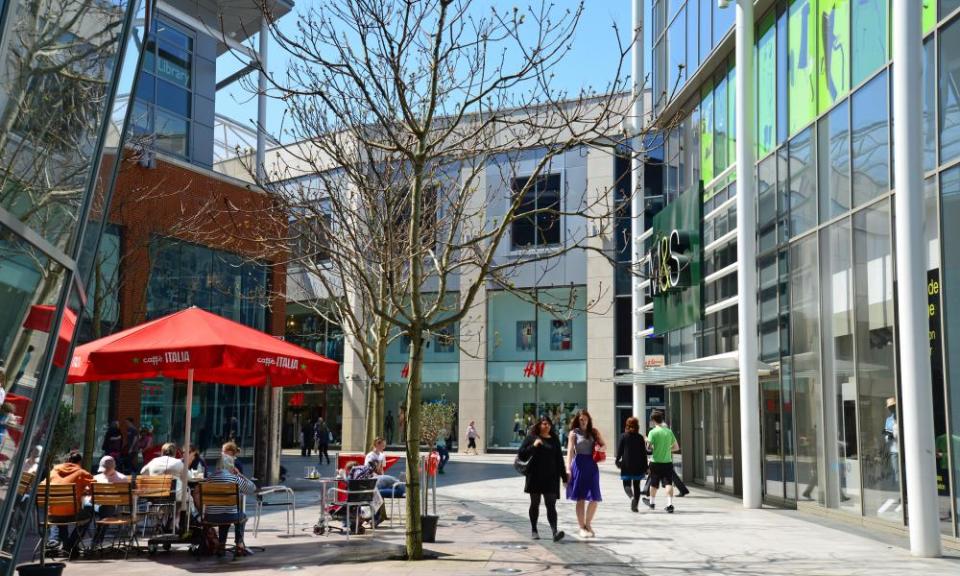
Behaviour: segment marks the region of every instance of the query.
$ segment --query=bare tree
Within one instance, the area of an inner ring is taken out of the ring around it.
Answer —
[[[513,280],[520,271],[550,269],[572,250],[590,250],[610,258],[609,233],[617,209],[610,188],[595,190],[537,201],[566,154],[596,150],[612,153],[631,103],[621,71],[630,47],[627,41],[606,58],[621,64],[601,94],[588,89],[572,94],[553,88],[553,70],[569,51],[584,5],[560,12],[544,0],[527,9],[498,10],[467,0],[428,0],[401,2],[348,0],[318,3],[302,12],[294,35],[272,26],[271,33],[291,62],[285,75],[270,76],[270,93],[286,101],[290,121],[284,135],[295,142],[274,152],[262,187],[271,190],[291,221],[306,224],[314,250],[301,250],[295,264],[316,274],[354,339],[363,369],[382,387],[386,342],[397,334],[409,342],[406,412],[407,554],[412,560],[422,557],[419,486],[421,381],[425,346],[431,339],[444,338],[470,313],[483,289],[492,284],[523,292],[523,285]],[[294,227],[282,238],[259,237],[264,244],[303,237]],[[519,240],[510,236],[529,231],[530,243]],[[561,229],[560,242],[543,241]],[[382,407],[367,410],[381,422]]]

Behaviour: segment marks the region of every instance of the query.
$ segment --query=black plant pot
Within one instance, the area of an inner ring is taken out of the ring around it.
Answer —
[[[430,543],[434,543],[436,540],[436,535],[439,517],[431,515],[421,515],[421,525],[423,542]]]
[[[61,576],[66,564],[61,562],[49,562],[42,564],[24,564],[16,567],[19,576]]]

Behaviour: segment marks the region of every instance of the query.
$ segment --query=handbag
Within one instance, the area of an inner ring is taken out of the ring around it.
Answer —
[[[515,456],[513,464],[514,469],[521,475],[526,476],[528,469],[529,464],[532,458],[522,459],[519,454]]]
[[[600,463],[606,460],[606,451],[601,449],[601,447],[595,443],[592,455],[593,461],[596,463]]]

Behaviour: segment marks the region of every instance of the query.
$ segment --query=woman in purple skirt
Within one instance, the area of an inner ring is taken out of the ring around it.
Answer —
[[[580,528],[579,533],[580,538],[593,538],[592,520],[595,515],[598,504],[601,500],[599,468],[593,458],[594,449],[605,451],[605,444],[593,425],[591,415],[585,410],[580,410],[571,422],[567,446],[567,464],[569,479],[566,490],[567,500],[576,500],[576,513]]]

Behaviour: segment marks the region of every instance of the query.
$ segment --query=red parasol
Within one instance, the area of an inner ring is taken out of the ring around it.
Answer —
[[[53,360],[55,367],[65,367],[69,349],[77,322],[76,312],[66,307],[60,327]],[[23,324],[24,328],[50,333],[52,326],[56,307],[51,305],[32,305]]]
[[[195,307],[193,307],[77,347],[70,368],[68,379],[70,383],[103,380],[133,380],[161,376],[187,380],[191,371],[195,380],[241,386],[261,386],[268,383],[274,386],[309,384],[335,384],[339,382],[339,364],[334,361],[254,329]]]
[[[339,380],[339,363],[254,329],[195,307],[191,307],[83,345],[75,349],[67,379],[69,383],[105,380],[137,380],[159,376],[187,380],[185,437],[189,443],[192,409],[193,384],[195,380],[238,386],[283,386],[307,384],[337,384]]]

